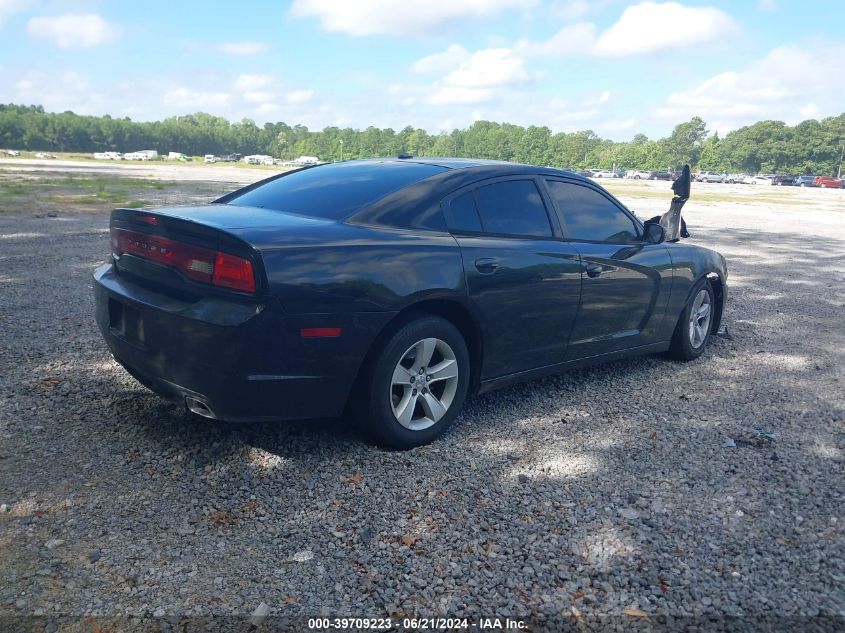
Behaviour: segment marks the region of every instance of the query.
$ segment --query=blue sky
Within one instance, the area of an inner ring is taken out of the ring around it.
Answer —
[[[0,102],[41,104],[49,110],[131,117],[145,121],[202,110],[236,120],[248,117],[259,123],[280,120],[317,129],[327,126],[421,127],[433,132],[466,126],[479,119],[548,126],[555,131],[593,130],[605,138],[626,139],[641,131],[655,138],[667,135],[674,125],[696,114],[721,133],[754,121],[772,118],[791,123],[845,112],[845,92],[840,81],[845,50],[842,15],[828,2],[781,0],[630,2],[619,0],[316,0],[229,2],[193,1],[0,0]]]

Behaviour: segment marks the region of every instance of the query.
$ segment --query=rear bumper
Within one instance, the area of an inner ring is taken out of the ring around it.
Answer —
[[[230,421],[284,420],[340,416],[366,351],[391,314],[375,313],[345,315],[287,315],[271,300],[263,304],[250,304],[216,298],[187,303],[151,291],[116,274],[111,264],[104,264],[94,274],[95,311],[97,324],[114,358],[141,383],[162,396],[182,404],[190,397],[208,408],[210,417]],[[343,327],[343,334],[338,338],[302,339],[299,330],[305,327]]]

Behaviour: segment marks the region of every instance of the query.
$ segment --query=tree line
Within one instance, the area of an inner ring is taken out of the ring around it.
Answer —
[[[37,105],[0,104],[0,147],[37,151],[79,152],[156,150],[160,153],[175,151],[190,155],[219,154],[266,154],[286,160],[309,154],[326,161],[407,153],[416,156],[452,156],[494,159],[572,168],[668,170],[689,163],[696,169],[725,172],[811,174],[837,174],[845,142],[845,113],[820,120],[809,119],[791,127],[780,121],[763,121],[734,130],[723,137],[708,131],[706,124],[699,116],[676,126],[668,137],[653,140],[640,133],[624,143],[601,138],[591,130],[568,133],[553,133],[548,127],[477,121],[467,128],[434,134],[409,126],[399,131],[369,127],[363,130],[333,127],[314,132],[303,126],[278,122],[259,125],[247,118],[235,123],[204,112],[149,122],[106,116],[82,116],[69,111],[54,114]]]

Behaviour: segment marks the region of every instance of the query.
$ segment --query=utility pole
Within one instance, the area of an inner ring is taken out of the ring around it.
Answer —
[[[842,168],[843,156],[845,156],[845,145],[844,143],[841,151],[840,158],[840,159],[837,177],[839,179],[841,179],[842,175]]]
[[[340,146],[340,160],[342,163],[343,159],[343,143],[344,143],[343,139],[341,139],[339,140]]]

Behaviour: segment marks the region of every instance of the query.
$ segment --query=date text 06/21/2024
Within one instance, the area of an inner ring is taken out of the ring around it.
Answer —
[[[419,630],[457,629],[498,630],[524,630],[526,626],[525,622],[519,619],[492,617],[483,617],[475,621],[464,618],[402,618],[401,623],[402,629]],[[391,618],[310,618],[307,623],[310,630],[341,630],[356,629],[384,630],[393,628],[395,624]]]

